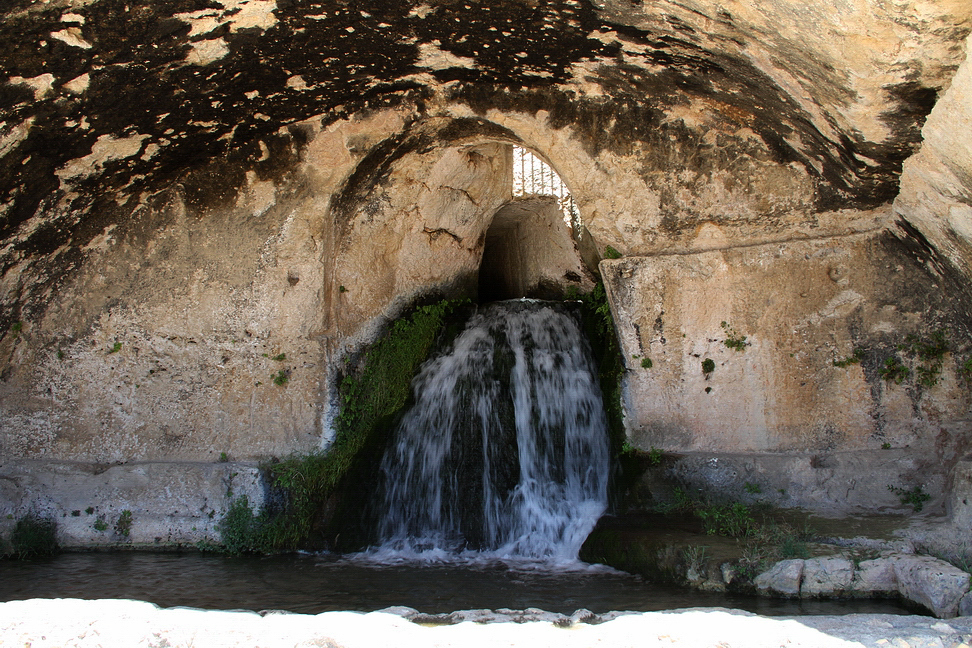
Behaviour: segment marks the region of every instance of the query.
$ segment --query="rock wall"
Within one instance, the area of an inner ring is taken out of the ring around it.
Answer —
[[[967,59],[961,66],[930,115],[922,131],[923,143],[919,152],[905,163],[901,179],[901,190],[894,202],[895,210],[924,233],[940,253],[967,274],[972,270],[972,60]],[[966,48],[972,53],[972,40]]]
[[[256,0],[111,3],[94,2],[17,3],[1,10],[0,67],[9,72],[0,91],[0,458],[84,463],[257,461],[324,448],[330,442],[333,391],[345,355],[358,349],[413,300],[474,293],[489,226],[510,216],[510,145],[533,148],[559,172],[577,202],[591,248],[619,250],[626,258],[602,263],[627,360],[626,407],[632,443],[688,452],[832,453],[908,449],[911,468],[894,468],[905,481],[931,465],[936,485],[967,444],[968,401],[961,373],[968,349],[968,160],[952,124],[967,121],[969,63],[965,61],[972,7],[965,2],[875,4],[777,0],[755,8],[749,3],[497,2],[489,7],[401,2],[370,11],[328,1],[315,5]],[[522,285],[588,286],[594,259],[560,235],[545,239],[536,225],[523,240]],[[886,382],[880,372],[909,334],[924,341],[943,329],[950,345],[934,385]],[[897,201],[901,163],[919,148],[922,131],[927,142],[906,170]],[[724,346],[735,335],[747,337],[742,352]]]

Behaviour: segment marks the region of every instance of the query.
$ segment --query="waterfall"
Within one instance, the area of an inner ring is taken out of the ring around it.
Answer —
[[[591,354],[575,313],[568,306],[527,300],[493,303],[474,315],[449,349],[424,363],[413,383],[414,405],[402,418],[383,460],[383,517],[379,523],[380,551],[425,555],[472,553],[503,558],[573,560],[606,506],[608,455],[607,426]]]

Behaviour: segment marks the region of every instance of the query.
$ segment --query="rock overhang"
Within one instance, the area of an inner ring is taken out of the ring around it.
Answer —
[[[163,2],[97,1],[16,4],[4,12],[2,26],[0,109],[3,113],[0,182],[4,268],[23,258],[80,246],[125,212],[108,205],[173,185],[214,160],[227,160],[231,177],[201,187],[193,199],[204,204],[223,200],[248,168],[277,181],[301,150],[300,132],[281,137],[281,127],[319,117],[324,124],[386,106],[411,105],[417,120],[441,103],[465,105],[481,116],[490,110],[547,115],[552,130],[566,128],[595,157],[603,149],[643,159],[642,175],[649,184],[692,148],[696,174],[706,177],[728,166],[725,151],[799,169],[815,189],[805,206],[812,210],[876,206],[896,195],[901,163],[919,146],[922,121],[963,56],[963,40],[972,27],[972,10],[954,1],[929,10],[909,5],[890,11],[862,1],[839,12],[821,2],[777,2],[757,13],[740,3],[642,3],[559,0],[539,2],[291,2],[287,0],[178,0]],[[700,138],[702,129],[724,133],[720,142]]]

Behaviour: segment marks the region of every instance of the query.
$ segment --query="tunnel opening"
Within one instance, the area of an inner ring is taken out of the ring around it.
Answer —
[[[483,303],[517,298],[560,299],[571,284],[581,288],[592,277],[591,264],[586,262],[580,251],[585,232],[576,203],[566,185],[554,169],[533,152],[523,147],[512,146],[512,175],[511,200],[495,212],[486,232],[478,283],[479,301]]]

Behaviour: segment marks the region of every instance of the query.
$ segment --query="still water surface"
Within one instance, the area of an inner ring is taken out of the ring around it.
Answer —
[[[372,611],[391,606],[408,606],[425,613],[440,613],[463,609],[536,608],[568,615],[581,607],[599,613],[615,610],[647,611],[691,607],[732,607],[768,615],[872,613],[914,613],[890,601],[785,601],[735,595],[703,594],[683,589],[647,584],[641,578],[604,568],[579,564],[572,568],[544,569],[513,566],[497,562],[473,564],[376,564],[367,560],[319,555],[298,555],[267,557],[232,557],[192,554],[114,553],[68,553],[49,558],[24,561],[0,560],[0,601],[36,598],[122,598],[148,601],[163,607],[185,606],[207,609],[285,610],[302,614],[338,610]]]

